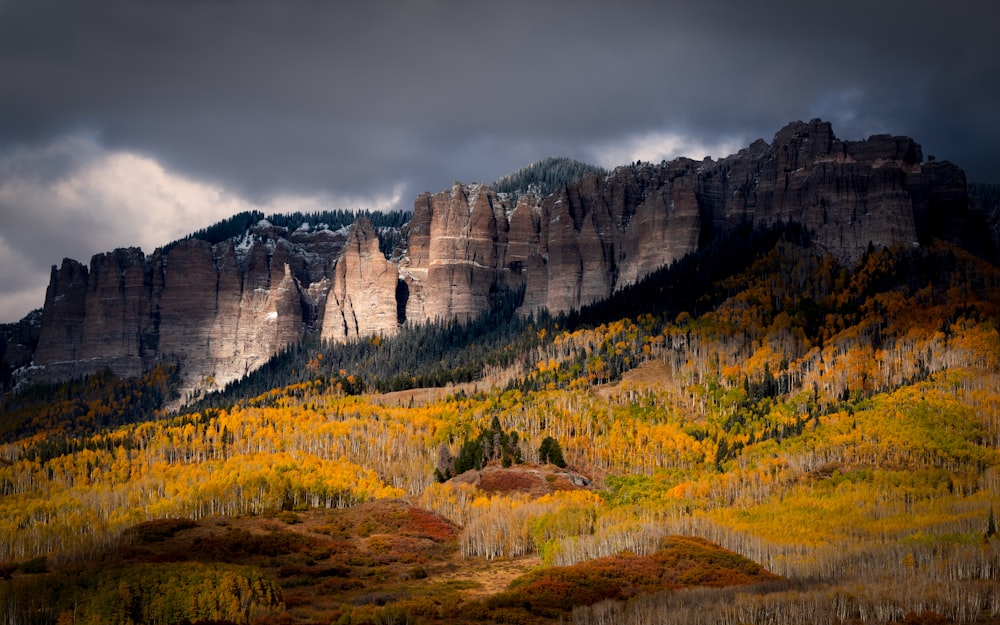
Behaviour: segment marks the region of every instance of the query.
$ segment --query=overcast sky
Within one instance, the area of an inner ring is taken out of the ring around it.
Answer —
[[[0,321],[13,321],[42,304],[51,266],[68,256],[88,263],[92,254],[123,246],[157,247],[241,210],[257,208],[269,213],[336,208],[410,209],[417,192],[442,190],[455,180],[488,182],[546,156],[567,156],[609,167],[634,161],[729,155],[759,137],[768,140],[788,121],[822,117],[846,140],[884,132],[913,136],[926,153],[962,165],[971,180],[1000,182],[1000,35],[1000,4],[993,0],[689,1],[519,1],[123,0],[119,2],[0,0]]]

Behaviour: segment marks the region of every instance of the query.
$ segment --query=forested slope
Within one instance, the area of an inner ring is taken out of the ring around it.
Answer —
[[[131,540],[128,528],[151,520],[182,517],[198,523],[244,515],[314,514],[398,496],[454,526],[452,564],[460,571],[484,561],[539,563],[544,567],[504,593],[449,586],[448,602],[426,605],[415,588],[447,583],[444,570],[426,566],[421,582],[385,593],[376,609],[318,574],[339,555],[320,551],[310,554],[315,574],[281,577],[271,561],[236,562],[252,568],[211,573],[261,580],[259,622],[302,623],[353,617],[358,622],[511,622],[646,622],[919,622],[942,618],[967,623],[1000,618],[1000,546],[994,517],[1000,502],[1000,269],[957,248],[941,244],[926,248],[871,249],[855,267],[842,266],[819,250],[795,226],[743,233],[719,248],[676,263],[613,300],[558,319],[516,318],[517,293],[498,297],[492,315],[468,324],[412,328],[395,338],[344,345],[302,345],[278,358],[271,369],[182,414],[150,421],[122,417],[95,431],[50,430],[26,437],[10,432],[0,452],[0,559],[12,580],[0,583],[0,600],[24,622],[56,622],[65,609],[30,620],[13,597],[32,580],[45,584]],[[593,485],[539,496],[515,489],[488,492],[462,481],[437,481],[470,443],[490,457],[534,472],[547,439],[557,441],[566,462]],[[655,571],[671,544],[685,551],[692,580],[737,580],[736,572],[712,568],[726,561],[670,536],[695,536],[721,545],[768,571],[785,579],[760,586],[679,592],[667,583],[614,582],[630,568]],[[421,384],[471,380],[488,367],[518,367],[514,383],[485,393],[457,394],[429,403],[388,403],[372,393]],[[140,567],[128,571],[137,588],[154,587],[167,572],[151,567],[146,582]],[[297,588],[315,587],[323,603],[296,604]],[[619,594],[586,594],[593,584],[619,584]],[[511,599],[529,587],[537,599],[530,605]],[[346,563],[345,582],[363,577]],[[89,589],[65,590],[91,602]],[[566,606],[558,596],[588,597]],[[281,603],[266,592],[281,586]]]

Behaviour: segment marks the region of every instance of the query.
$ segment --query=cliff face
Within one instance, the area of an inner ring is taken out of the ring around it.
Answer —
[[[760,224],[797,221],[814,233],[817,244],[846,264],[855,262],[872,242],[876,245],[912,244],[936,235],[959,241],[954,218],[967,204],[964,173],[949,163],[922,163],[921,148],[909,138],[881,135],[854,142],[838,141],[827,122],[793,123],[778,132],[770,145],[762,140],[721,161],[680,159],[664,164],[619,168],[607,177],[590,175],[545,198],[522,197],[517,204],[482,187],[455,185],[448,191],[416,199],[408,256],[400,270],[411,290],[408,318],[465,317],[484,310],[490,290],[499,286],[526,287],[525,309],[563,312],[597,301],[688,253],[720,231],[748,221]]]
[[[119,376],[137,375],[163,358],[179,361],[186,391],[201,391],[236,379],[263,363],[282,347],[301,338],[309,327],[317,325],[325,302],[328,274],[347,237],[343,232],[289,233],[263,222],[242,237],[214,245],[198,240],[185,240],[165,252],[159,249],[147,258],[137,247],[94,256],[89,268],[67,258],[52,274],[42,315],[43,321],[33,362],[44,369],[32,373],[38,378],[55,379],[92,372],[109,366]]]
[[[468,318],[486,309],[490,290],[501,282],[509,227],[504,205],[495,194],[481,185],[464,186],[455,182],[450,190],[433,195],[423,193],[416,199],[410,226],[407,256],[400,262],[400,271],[409,293],[406,306],[406,318],[412,320],[459,317]]]
[[[937,183],[937,172],[924,172],[920,147],[908,138],[879,135],[860,142],[842,142],[835,138],[828,123],[815,120],[808,123],[794,123],[779,131],[771,145],[758,142],[737,154],[709,167],[703,167],[698,191],[713,229],[722,228],[742,220],[760,222],[797,221],[814,232],[816,241],[843,262],[851,263],[859,257],[871,242],[877,245],[918,242],[917,216],[927,210],[930,188]]]
[[[397,266],[387,260],[380,250],[376,232],[369,220],[360,218],[351,227],[346,244],[334,268],[331,284],[327,297],[321,332],[322,338],[341,341],[373,334],[390,334],[395,331],[402,319],[405,301],[397,301],[400,284]]]
[[[31,365],[37,346],[41,325],[42,314],[41,310],[34,310],[17,323],[0,324],[0,392],[8,389],[14,382],[12,372]]]
[[[178,359],[189,390],[228,382],[255,368],[285,345],[312,331],[327,339],[342,340],[395,331],[401,322],[473,316],[487,308],[491,293],[501,288],[525,289],[524,310],[567,311],[601,299],[691,251],[723,230],[744,223],[800,222],[813,233],[817,244],[846,264],[856,261],[870,245],[916,244],[935,235],[961,243],[968,204],[964,172],[947,162],[922,163],[921,147],[908,138],[881,135],[854,142],[836,139],[828,122],[794,122],[778,132],[770,144],[761,140],[720,161],[679,159],[669,163],[623,167],[606,176],[592,174],[547,197],[524,195],[516,200],[479,185],[454,184],[449,190],[416,198],[404,255],[391,262],[381,253],[373,224],[361,218],[347,231],[285,231],[263,222],[242,237],[213,245],[193,239],[147,257],[134,247],[95,256],[88,267],[68,259],[52,273],[34,360],[51,378],[75,375],[109,366],[122,375],[136,375],[161,358]]]

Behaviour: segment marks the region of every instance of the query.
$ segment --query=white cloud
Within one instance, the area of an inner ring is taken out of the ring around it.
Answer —
[[[93,136],[80,134],[39,146],[19,148],[0,155],[0,321],[14,321],[43,303],[51,266],[68,257],[88,263],[92,255],[119,247],[138,246],[147,254],[162,245],[242,211],[259,210],[267,214],[361,208],[388,210],[399,208],[404,186],[398,185],[386,194],[375,197],[285,194],[260,202],[251,201],[215,183],[189,178],[169,171],[152,157],[127,151],[113,151],[103,148]]]
[[[743,139],[728,139],[710,143],[676,132],[657,131],[641,134],[633,135],[622,140],[604,143],[591,147],[590,152],[594,161],[603,167],[610,168],[630,163],[638,160],[655,163],[680,157],[685,157],[700,161],[706,156],[717,158],[727,156],[738,151],[744,144]]]
[[[0,231],[0,270],[4,279],[0,285],[0,321],[14,321],[23,317],[29,311],[42,306],[48,274],[43,271],[39,271],[35,263],[10,244],[4,234]]]

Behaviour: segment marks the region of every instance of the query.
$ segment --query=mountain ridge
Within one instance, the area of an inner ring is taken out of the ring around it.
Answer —
[[[840,141],[827,121],[793,122],[777,132],[771,143],[759,140],[725,159],[622,166],[604,175],[594,171],[548,195],[501,195],[485,185],[456,183],[445,192],[419,194],[391,259],[379,252],[380,236],[368,219],[357,219],[347,230],[291,230],[260,221],[240,236],[214,243],[190,238],[146,256],[136,248],[95,255],[89,266],[67,259],[53,270],[35,346],[28,361],[25,349],[9,350],[8,369],[30,364],[20,375],[28,379],[63,379],[109,367],[118,375],[138,375],[166,359],[181,363],[184,394],[205,392],[247,374],[284,346],[311,335],[339,341],[395,332],[401,323],[453,318],[470,319],[487,309],[492,294],[504,289],[525,291],[522,311],[567,312],[598,301],[742,224],[799,223],[811,232],[817,246],[845,263],[856,262],[869,247],[925,243],[939,237],[961,245],[968,236],[969,203],[964,172],[947,161],[923,161],[921,146],[910,138],[879,134],[862,141]]]

